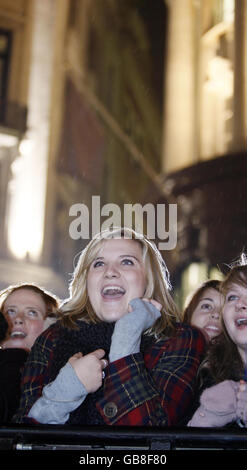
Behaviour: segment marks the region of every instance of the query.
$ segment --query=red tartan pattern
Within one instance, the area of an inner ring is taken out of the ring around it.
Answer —
[[[193,399],[196,382],[197,371],[205,351],[205,340],[201,332],[186,325],[180,325],[176,336],[165,341],[158,341],[144,356],[144,362],[141,354],[125,357],[109,365],[109,369],[105,383],[104,399],[100,401],[97,406],[107,424],[128,425],[137,425],[168,426],[178,424],[188,411]],[[114,402],[118,409],[117,415],[110,419],[105,417],[103,409],[107,402]],[[132,383],[133,387],[128,387],[128,381]]]

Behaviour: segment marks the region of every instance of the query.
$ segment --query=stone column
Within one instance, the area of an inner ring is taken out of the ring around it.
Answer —
[[[168,31],[166,34],[167,39],[165,71],[164,76],[164,113],[163,136],[163,149],[162,156],[164,173],[172,172],[193,163],[194,159],[194,139],[195,117],[195,51],[194,28],[194,5],[192,0],[165,0],[169,9],[168,14]]]
[[[26,137],[20,147],[20,158],[18,171],[14,176],[12,184],[12,195],[10,201],[10,205],[8,225],[8,243],[12,256],[22,259],[27,257],[38,263],[42,254],[44,227],[45,205],[47,186],[47,170],[49,150],[50,128],[50,103],[52,72],[53,60],[54,24],[56,16],[56,2],[49,0],[44,1],[34,0],[31,20],[33,25],[33,32],[31,48],[30,71],[29,80],[27,130]]]
[[[235,56],[234,61],[234,120],[233,143],[233,147],[234,151],[240,151],[247,148],[247,2],[242,0],[235,0],[235,23],[234,27],[235,43],[235,47],[234,52]]]

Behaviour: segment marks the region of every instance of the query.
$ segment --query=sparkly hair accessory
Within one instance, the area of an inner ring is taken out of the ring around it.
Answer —
[[[237,267],[241,267],[247,266],[247,257],[246,253],[242,252],[238,259],[237,260],[232,262],[232,263],[226,265],[227,267],[231,269]]]

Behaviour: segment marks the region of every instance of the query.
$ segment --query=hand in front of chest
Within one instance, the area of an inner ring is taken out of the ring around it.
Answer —
[[[75,373],[86,389],[88,393],[92,393],[99,389],[102,384],[102,380],[103,376],[102,371],[107,366],[108,362],[104,357],[105,353],[103,349],[98,349],[84,356],[79,352],[72,356],[68,361],[75,371]]]

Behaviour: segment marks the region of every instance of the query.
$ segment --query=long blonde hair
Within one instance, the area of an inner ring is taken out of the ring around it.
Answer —
[[[72,279],[69,286],[70,297],[65,300],[60,309],[61,316],[61,320],[64,326],[73,328],[79,319],[88,322],[96,323],[100,321],[93,310],[88,298],[87,289],[87,278],[88,270],[91,264],[96,257],[105,240],[115,238],[125,238],[134,240],[142,245],[143,261],[146,269],[147,281],[147,285],[144,297],[153,298],[162,304],[161,318],[155,323],[155,327],[149,331],[159,337],[163,332],[167,336],[171,336],[175,331],[175,323],[181,320],[179,313],[170,293],[171,288],[168,271],[165,263],[155,244],[142,234],[139,234],[132,229],[116,227],[99,233],[93,238],[81,253],[73,273]]]

